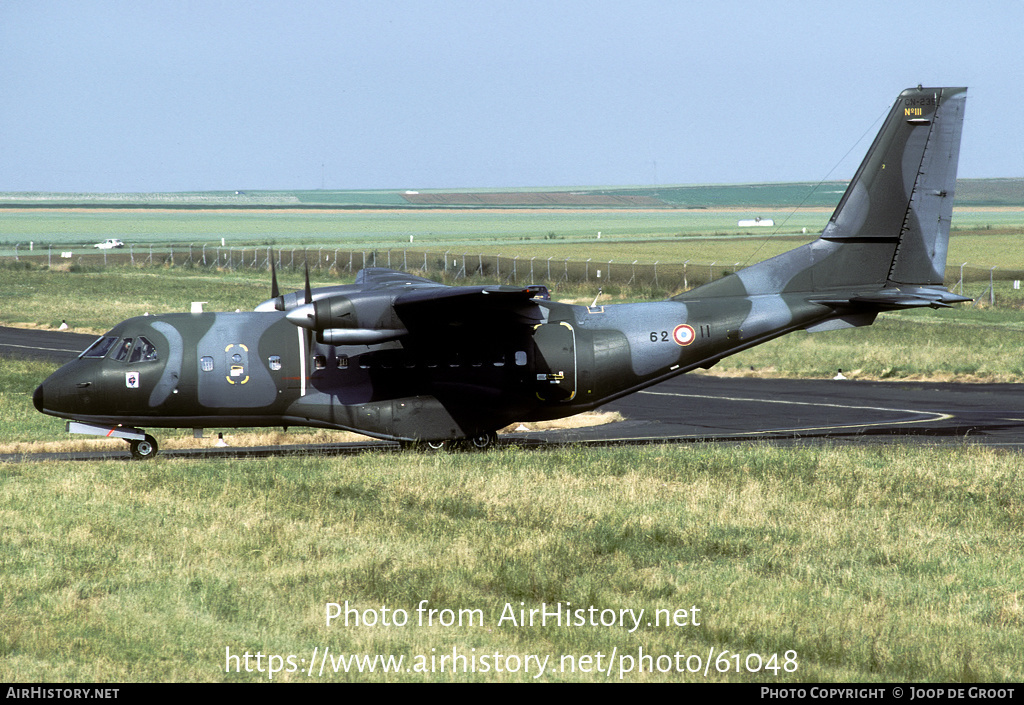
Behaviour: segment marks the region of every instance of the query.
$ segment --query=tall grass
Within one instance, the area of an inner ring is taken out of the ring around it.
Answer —
[[[974,447],[780,448],[748,445],[496,451],[480,455],[370,454],[354,457],[209,462],[158,458],[153,463],[29,463],[0,466],[0,593],[0,678],[11,681],[269,680],[267,672],[225,672],[225,650],[311,658],[313,651],[417,656],[469,651],[553,657],[543,680],[618,680],[622,660],[613,663],[612,675],[557,670],[562,655],[698,654],[780,655],[795,651],[796,672],[704,672],[625,673],[623,680],[900,681],[1020,681],[1024,676],[1018,649],[1024,630],[1019,534],[1024,525],[1024,494],[1016,456]],[[579,608],[646,610],[640,628],[498,625],[501,613],[560,602]],[[533,680],[525,673],[306,674],[304,665],[277,680]],[[411,617],[406,627],[325,624],[326,604],[347,602],[361,612],[404,609]],[[480,610],[482,624],[418,626],[415,610],[422,600],[437,610]],[[658,609],[687,611],[700,625],[649,627],[647,620]]]

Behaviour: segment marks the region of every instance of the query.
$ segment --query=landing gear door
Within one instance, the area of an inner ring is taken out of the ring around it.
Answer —
[[[577,374],[575,338],[575,331],[568,322],[561,322],[538,325],[534,330],[533,338],[535,347],[534,362],[537,395],[541,400],[551,402],[569,402],[576,396]]]

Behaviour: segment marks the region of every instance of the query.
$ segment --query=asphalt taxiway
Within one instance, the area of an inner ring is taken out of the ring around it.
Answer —
[[[585,428],[508,434],[501,441],[531,446],[564,443],[594,444],[766,440],[786,443],[823,441],[850,443],[896,441],[943,443],[971,443],[1024,449],[1024,384],[966,384],[889,381],[763,379],[692,374],[679,377],[605,405],[603,410],[620,412],[625,421]],[[75,358],[96,336],[66,332],[27,330],[0,327],[0,358],[15,356],[51,361],[56,365]],[[234,448],[193,451],[161,451],[165,455],[259,455],[301,452],[344,453],[396,446],[382,442],[308,447]],[[127,448],[116,444],[116,457],[128,457]],[[84,459],[96,454],[59,454]]]

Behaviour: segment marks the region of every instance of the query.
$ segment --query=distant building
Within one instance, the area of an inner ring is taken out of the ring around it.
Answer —
[[[760,226],[767,227],[774,227],[774,219],[763,219],[760,217],[755,217],[754,219],[740,220],[738,222],[738,227],[756,227]]]

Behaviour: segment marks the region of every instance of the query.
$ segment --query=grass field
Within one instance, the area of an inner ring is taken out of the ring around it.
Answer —
[[[1024,502],[1018,456],[970,447],[780,448],[706,445],[616,449],[502,450],[479,455],[368,454],[351,458],[73,463],[25,463],[0,467],[0,592],[0,679],[10,682],[233,681],[533,681],[541,681],[1019,682],[1024,676],[1019,650],[1024,628],[1019,540]],[[555,609],[585,609],[582,626],[519,622],[520,610]],[[342,670],[341,656],[403,658],[397,672]],[[326,614],[347,605],[356,613],[327,625]],[[638,628],[630,615],[619,624],[619,610],[644,611]],[[415,609],[422,605],[436,610],[431,627]],[[318,671],[325,649],[335,659]],[[251,653],[251,672],[236,658]]]
[[[866,447],[693,444],[624,448],[503,449],[480,454],[368,453],[356,456],[204,461],[161,457],[149,462],[25,462],[0,464],[0,682],[255,681],[465,681],[1020,682],[1024,677],[1020,648],[1024,632],[1023,484],[1018,454],[964,444],[957,446],[885,445]],[[861,377],[1020,381],[1024,378],[1024,300],[1005,283],[997,291],[997,305],[883,315],[871,328],[816,334],[794,334],[721,362],[714,373],[830,377],[838,366]],[[65,317],[76,329],[99,332],[130,315],[186,310],[191,299],[209,300],[208,309],[249,309],[270,295],[266,272],[130,267],[60,271],[9,263],[0,272],[0,323],[54,327]],[[65,438],[62,421],[35,413],[30,394],[53,366],[0,358],[0,446]],[[1012,233],[980,229],[962,239],[996,266],[1010,266],[1020,255]],[[519,625],[520,610],[569,608],[583,610],[583,625]],[[328,625],[326,613],[347,603],[355,612]],[[373,662],[374,673],[345,659],[351,656],[392,658]],[[559,293],[590,300],[597,284]],[[420,625],[419,605],[437,610],[432,625]],[[301,288],[301,274],[283,272],[283,287]],[[517,242],[492,221],[504,248]],[[314,271],[314,285],[339,280]]]

